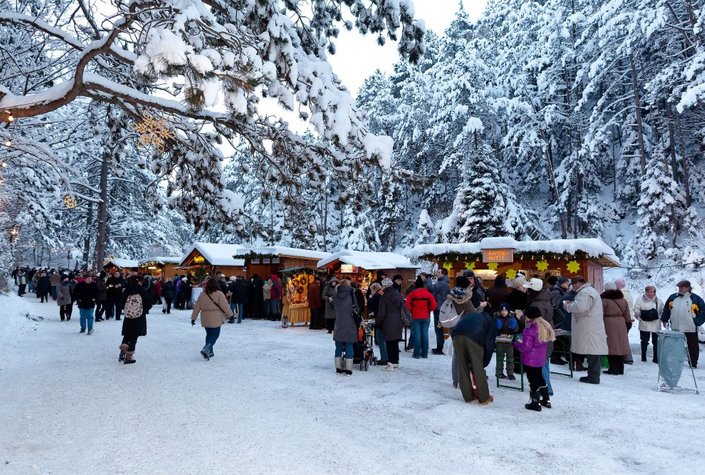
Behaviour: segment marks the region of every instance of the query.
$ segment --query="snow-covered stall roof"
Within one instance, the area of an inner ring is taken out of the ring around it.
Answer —
[[[121,258],[109,258],[104,261],[104,267],[108,267],[111,264],[118,268],[123,268],[134,269],[138,268],[138,260],[129,259]]]
[[[367,270],[380,270],[409,268],[414,269],[421,267],[413,264],[408,257],[400,254],[389,252],[365,252],[350,250],[342,250],[327,257],[321,260],[317,263],[318,268],[323,268],[334,262],[339,261],[342,263],[360,267]]]
[[[600,239],[596,238],[544,240],[536,241],[517,241],[510,237],[500,237],[496,238],[486,238],[476,243],[452,243],[419,245],[404,253],[413,260],[431,256],[439,256],[451,254],[461,254],[466,255],[481,254],[483,250],[494,249],[513,249],[518,253],[543,252],[561,254],[574,254],[581,252],[598,260],[604,267],[617,267],[621,265],[613,249]]]
[[[186,253],[179,261],[180,265],[184,265],[184,263],[191,253],[196,249],[211,265],[218,266],[237,266],[241,267],[245,265],[244,259],[236,259],[232,257],[241,253],[244,247],[236,244],[223,244],[213,243],[195,242]]]
[[[332,254],[326,252],[280,246],[268,246],[266,247],[241,247],[240,253],[235,255],[236,257],[241,258],[255,255],[259,256],[278,257],[289,257],[307,259],[318,260],[326,258]]]
[[[163,265],[168,264],[178,264],[182,262],[182,258],[178,256],[157,256],[149,258],[142,259],[138,261],[139,266],[143,266],[143,265],[151,263],[155,263]]]

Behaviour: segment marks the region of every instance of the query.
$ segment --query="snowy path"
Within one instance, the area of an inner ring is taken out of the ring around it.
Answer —
[[[271,322],[247,321],[241,325],[225,325],[210,363],[198,355],[205,335],[201,327],[190,327],[189,312],[176,311],[168,317],[155,310],[148,319],[149,334],[138,342],[135,365],[117,363],[120,322],[97,322],[94,336],[79,335],[78,311],[69,323],[59,322],[56,304],[38,304],[33,297],[0,297],[0,348],[4,349],[0,364],[0,473],[45,473],[162,473],[166,474],[219,473],[515,473],[692,473],[694,468],[683,463],[701,460],[705,433],[705,396],[656,393],[656,365],[636,362],[623,378],[604,376],[600,386],[585,385],[565,377],[554,376],[554,409],[530,414],[522,408],[528,394],[491,388],[497,402],[487,408],[463,403],[460,393],[449,384],[449,358],[431,355],[428,360],[415,360],[403,353],[400,370],[390,375],[379,368],[345,377],[334,374],[331,336],[301,328],[283,330]],[[705,389],[705,369],[695,370],[700,386]],[[27,313],[46,318],[38,323],[24,318]]]

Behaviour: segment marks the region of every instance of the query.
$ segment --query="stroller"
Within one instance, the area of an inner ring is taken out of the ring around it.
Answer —
[[[354,353],[353,364],[359,364],[360,370],[367,371],[370,365],[376,365],[377,359],[373,352],[374,342],[374,320],[363,320],[361,324],[358,328],[358,342],[353,345]]]

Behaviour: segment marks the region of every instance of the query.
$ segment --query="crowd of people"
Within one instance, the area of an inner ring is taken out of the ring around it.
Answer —
[[[404,327],[411,333],[404,350],[411,351],[414,359],[425,359],[430,354],[443,355],[449,338],[453,347],[452,382],[459,387],[466,402],[478,401],[482,405],[493,402],[485,369],[496,353],[495,378],[514,380],[518,371],[523,371],[529,382],[531,400],[525,408],[536,411],[551,407],[551,365],[574,364],[573,371],[586,372],[579,382],[600,384],[603,356],[607,359],[606,375],[623,376],[626,365],[633,364],[628,333],[637,320],[641,344],[641,361],[646,363],[650,342],[652,363],[658,363],[658,331],[665,327],[685,333],[691,366],[697,368],[699,353],[697,328],[705,322],[705,303],[686,279],[677,284],[677,291],[662,303],[653,285],[646,286],[642,295],[633,300],[623,279],[605,282],[602,294],[581,276],[527,277],[521,273],[512,279],[499,274],[489,289],[469,269],[456,277],[452,289],[447,269],[441,268],[433,275],[422,272],[410,286],[404,288],[403,276],[380,273],[365,291],[360,283],[330,275],[314,278],[307,295],[311,316],[309,328],[331,332],[335,345],[334,362],[337,373],[352,375],[355,345],[360,343],[362,320],[374,321],[374,337],[379,353],[377,363],[390,372],[399,369],[400,342],[405,342]],[[281,319],[287,303],[281,279],[274,273],[268,278],[236,276],[228,278],[221,273],[203,279],[198,297],[193,299],[194,275],[178,275],[168,280],[137,274],[78,272],[18,267],[12,273],[20,297],[33,292],[41,302],[56,301],[61,321],[71,321],[74,302],[79,310],[80,332],[92,335],[95,322],[124,319],[119,361],[133,364],[137,339],[147,333],[146,315],[154,304],[161,304],[163,314],[171,314],[171,308],[190,309],[193,326],[199,317],[207,336],[200,354],[207,360],[214,356],[213,350],[223,323],[241,323],[244,318]],[[430,349],[429,326],[434,326],[435,348]]]

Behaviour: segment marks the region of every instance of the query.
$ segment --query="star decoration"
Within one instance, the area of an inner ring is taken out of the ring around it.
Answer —
[[[567,270],[571,273],[577,273],[580,269],[580,263],[574,260],[567,263]]]
[[[487,265],[488,269],[495,271],[496,271],[498,267],[498,263],[488,263]]]
[[[543,260],[536,262],[536,266],[537,270],[542,271],[542,272],[547,270],[549,265],[548,261],[544,260]]]
[[[66,194],[63,198],[63,202],[66,208],[68,209],[72,209],[76,207],[78,203],[76,198],[74,196]]]
[[[507,278],[512,280],[516,278],[517,272],[517,270],[515,269],[508,269],[506,272],[506,274]]]
[[[147,146],[152,145],[160,152],[164,152],[166,140],[174,138],[174,133],[170,130],[166,121],[160,118],[156,119],[150,115],[144,114],[140,123],[133,125],[134,130],[140,135],[138,142],[138,146]]]
[[[474,270],[475,266],[475,262],[474,261],[472,262],[465,262],[465,269],[472,270]]]
[[[453,265],[451,262],[447,261],[443,264],[443,268],[447,269],[449,272],[452,269]]]

